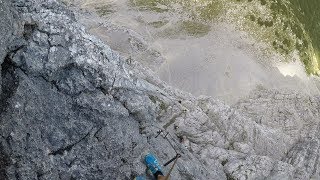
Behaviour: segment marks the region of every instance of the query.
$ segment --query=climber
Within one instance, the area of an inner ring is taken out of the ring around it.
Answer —
[[[153,154],[149,153],[145,156],[145,162],[148,168],[157,180],[166,180],[166,177],[164,176],[160,166],[157,159]],[[145,180],[145,177],[141,176],[139,176],[134,179],[135,180]]]
[[[166,178],[163,173],[157,159],[153,154],[149,153],[145,156],[145,162],[148,168],[157,180],[167,180],[169,175]],[[145,180],[145,177],[141,176],[139,176],[134,179],[135,180]]]

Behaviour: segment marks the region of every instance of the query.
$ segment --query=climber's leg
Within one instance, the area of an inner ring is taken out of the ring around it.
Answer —
[[[158,174],[157,180],[165,180],[165,176],[159,175]]]
[[[145,162],[148,168],[152,173],[155,177],[157,179],[159,179],[160,176],[160,180],[164,178],[163,171],[162,173],[161,167],[158,162],[158,161],[155,156],[150,153],[145,156]]]

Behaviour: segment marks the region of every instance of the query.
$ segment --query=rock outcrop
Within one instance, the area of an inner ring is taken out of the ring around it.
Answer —
[[[144,67],[134,60],[125,59],[97,38],[86,33],[85,29],[77,22],[73,14],[66,6],[55,0],[2,0],[0,6],[1,38],[0,54],[2,87],[0,121],[0,179],[133,179],[136,175],[145,174],[146,168],[142,160],[144,152],[154,152],[163,164],[178,153],[182,155],[172,173],[172,179],[302,179],[319,178],[319,144],[318,121],[320,100],[316,97],[309,97],[292,93],[285,93],[259,88],[251,96],[232,107],[208,97],[195,98],[191,95],[171,88],[157,78],[149,69]]]
[[[7,53],[9,50],[9,46],[8,45],[11,40],[13,37],[13,30],[14,32],[13,25],[13,15],[9,7],[10,2],[9,4],[7,1],[3,0],[1,0],[0,3],[1,3],[0,10],[0,30],[1,28],[0,35],[1,39],[0,44],[0,64],[2,64],[5,58]],[[1,87],[1,76],[0,78],[0,87]],[[0,71],[1,73],[1,69],[0,67]],[[1,88],[0,88],[0,92],[1,92]]]

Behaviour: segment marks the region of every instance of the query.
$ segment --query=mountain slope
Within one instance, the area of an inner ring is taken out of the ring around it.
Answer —
[[[196,98],[189,94],[173,89],[161,81],[148,69],[133,60],[125,59],[94,36],[87,34],[83,26],[76,21],[72,12],[58,1],[52,0],[6,0],[0,6],[6,13],[11,11],[14,15],[1,18],[3,22],[15,22],[16,26],[10,36],[4,35],[7,30],[1,27],[0,39],[8,39],[8,43],[1,44],[2,53],[1,78],[2,84],[0,126],[1,130],[0,173],[2,179],[131,179],[137,175],[145,173],[146,168],[142,160],[144,152],[154,152],[162,164],[180,152],[182,156],[172,174],[172,179],[306,179],[319,176],[318,168],[319,164],[318,156],[319,142],[318,126],[319,102],[318,97],[308,97],[297,94],[278,92],[261,88],[252,93],[252,97],[237,103],[234,107],[230,107],[221,102],[208,97]],[[163,131],[158,137],[159,130]]]

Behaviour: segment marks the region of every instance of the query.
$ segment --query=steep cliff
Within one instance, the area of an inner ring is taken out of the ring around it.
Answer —
[[[172,174],[172,179],[300,179],[319,178],[319,102],[319,97],[310,97],[293,93],[280,92],[258,88],[251,96],[231,107],[209,97],[196,98],[189,94],[169,87],[155,76],[152,71],[144,67],[134,60],[123,58],[100,40],[86,33],[82,25],[77,22],[72,12],[57,0],[2,0],[0,6],[1,38],[0,55],[2,84],[0,122],[0,179],[132,179],[137,175],[146,173],[146,168],[143,162],[143,153],[154,152],[162,164],[178,153],[182,155]]]

